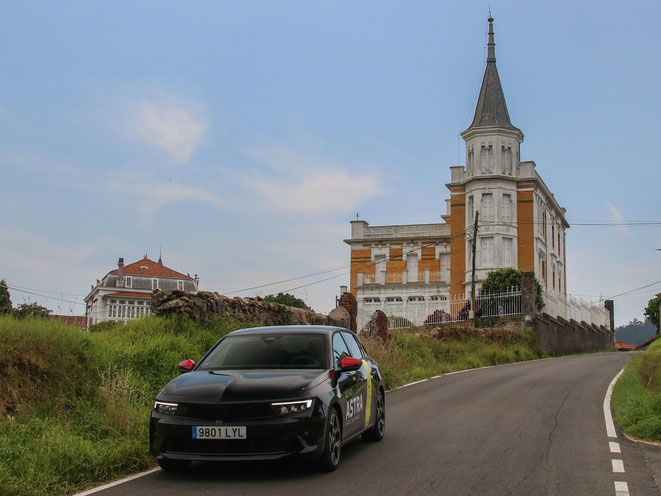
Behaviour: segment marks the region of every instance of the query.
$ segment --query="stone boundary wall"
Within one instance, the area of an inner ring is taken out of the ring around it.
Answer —
[[[554,318],[545,313],[535,315],[533,326],[535,334],[535,343],[537,348],[546,353],[555,354],[581,353],[614,350],[614,333],[605,327],[599,327],[582,322],[577,322],[573,320],[568,321],[560,317]]]
[[[152,313],[156,315],[185,315],[195,320],[201,320],[220,317],[232,317],[238,320],[250,322],[259,322],[266,326],[283,325],[335,325],[346,327],[346,322],[337,321],[328,316],[304,309],[266,302],[260,297],[255,298],[227,297],[215,292],[204,291],[186,292],[177,290],[171,291],[162,291],[157,289],[152,293],[151,308]]]

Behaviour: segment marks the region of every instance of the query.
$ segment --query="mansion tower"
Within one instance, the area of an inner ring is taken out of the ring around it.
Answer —
[[[491,270],[512,267],[535,273],[545,291],[566,296],[565,230],[570,227],[565,218],[565,209],[560,206],[538,173],[534,162],[520,160],[520,146],[524,136],[522,131],[511,123],[496,64],[493,19],[489,17],[488,52],[486,66],[473,121],[461,134],[465,144],[466,165],[450,166],[451,178],[447,185],[451,197],[446,202],[446,214],[441,216],[444,222],[432,224],[373,226],[362,220],[351,221],[351,238],[344,241],[351,247],[351,291],[357,297],[359,309],[369,312],[382,308],[388,315],[410,302],[428,302],[431,308],[442,308],[443,303],[451,299],[464,299],[470,291],[475,216],[479,213],[476,247],[476,279],[478,287]]]

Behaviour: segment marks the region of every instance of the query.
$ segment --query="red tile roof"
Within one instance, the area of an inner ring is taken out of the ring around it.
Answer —
[[[70,325],[81,328],[86,328],[86,316],[57,315],[49,315],[50,319],[59,321],[64,323]]]
[[[123,292],[119,292],[111,293],[104,296],[114,297],[135,298],[151,298],[151,292],[144,292],[128,291]]]
[[[147,258],[138,261],[124,266],[123,271],[123,275],[134,276],[138,276],[157,277],[179,279],[192,279],[190,276],[180,273]],[[109,273],[116,275],[118,271],[117,268]]]

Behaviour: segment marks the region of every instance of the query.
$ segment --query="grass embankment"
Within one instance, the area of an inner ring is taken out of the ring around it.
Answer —
[[[615,386],[612,397],[612,405],[615,420],[625,433],[636,438],[652,441],[661,441],[661,340],[657,340],[641,355],[628,362],[622,375]]]
[[[535,350],[533,332],[528,330],[517,332],[495,329],[450,328],[445,330],[441,329],[430,334],[413,334],[405,332],[391,332],[387,344],[375,339],[362,338],[370,354],[378,362],[388,388],[392,389],[408,383],[449,372],[535,359],[542,357],[541,353]]]
[[[167,382],[178,374],[176,364],[185,357],[198,360],[206,349],[224,334],[246,324],[220,321],[200,325],[187,320],[151,317],[97,333],[84,333],[50,320],[19,320],[0,316],[0,496],[46,496],[72,493],[94,483],[99,483],[152,466],[154,462],[148,452],[148,420],[153,398]],[[365,340],[368,350],[380,364],[389,388],[445,372],[537,358],[531,332],[516,333],[462,329],[437,333],[436,337],[393,332],[386,345],[376,340]]]
[[[207,348],[228,331],[241,327],[238,323],[217,322],[206,326],[195,325],[190,321],[150,318],[96,334],[85,333],[50,320],[19,320],[0,316],[0,496],[55,495],[70,493],[94,482],[108,480],[126,473],[152,466],[153,460],[148,454],[148,419],[153,399],[168,380],[177,375],[177,363],[184,358],[199,358]]]

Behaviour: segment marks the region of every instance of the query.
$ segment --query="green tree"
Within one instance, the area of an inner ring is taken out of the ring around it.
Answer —
[[[276,295],[269,295],[264,297],[264,301],[280,304],[288,306],[306,309],[311,310],[302,299],[298,298],[291,294],[287,293],[279,293]]]
[[[6,281],[3,279],[0,283],[0,314],[7,314],[12,312],[12,305],[10,297],[7,286]]]
[[[494,294],[507,292],[512,288],[521,288],[522,274],[520,270],[512,268],[502,268],[490,272],[481,287],[480,294]],[[542,292],[542,287],[537,278],[534,279],[536,290],[536,307],[538,311],[542,311],[545,305]]]
[[[36,303],[24,303],[19,305],[14,311],[14,315],[18,318],[27,318],[32,317],[43,318],[47,318],[51,310]]]
[[[661,301],[661,293],[658,293],[655,298],[650,299],[646,308],[644,311],[644,315],[654,324],[657,330],[656,333],[658,336],[660,328],[659,313],[659,308]]]

